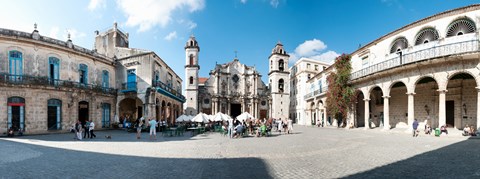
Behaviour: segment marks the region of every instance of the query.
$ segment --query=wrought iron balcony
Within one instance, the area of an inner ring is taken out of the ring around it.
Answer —
[[[304,96],[304,100],[308,100],[308,99],[316,97],[322,95],[320,94],[325,94],[323,93],[327,92],[328,88],[326,85],[325,87],[323,87],[320,89],[314,90],[316,91],[311,92]]]
[[[85,84],[73,81],[61,80],[53,79],[43,76],[18,75],[13,75],[4,73],[0,73],[0,83],[10,85],[26,85],[45,86],[49,86],[58,88],[62,87],[67,88],[74,88],[94,91],[95,92],[114,95],[117,93],[117,90],[113,88],[109,88],[103,87],[99,85],[89,84]]]
[[[186,99],[179,91],[175,90],[169,85],[166,84],[160,81],[153,81],[152,86],[156,88],[158,92],[159,92],[168,96],[183,103],[184,101],[185,103]]]
[[[353,80],[375,73],[408,64],[424,60],[446,56],[451,55],[461,54],[475,52],[479,52],[479,41],[476,39],[475,34],[466,34],[465,37],[457,38],[453,37],[444,39],[441,43],[437,43],[442,45],[430,44],[426,44],[412,47],[411,49],[405,49],[401,55],[394,54],[387,57],[387,60],[364,68],[351,74],[350,79]]]
[[[137,82],[129,82],[125,83],[122,83],[121,90],[124,93],[134,92],[135,94],[137,91]]]

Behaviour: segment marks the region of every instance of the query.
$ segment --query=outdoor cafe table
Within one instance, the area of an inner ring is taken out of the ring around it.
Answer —
[[[191,128],[187,128],[187,130],[191,130],[192,132],[192,136],[194,136],[194,135],[197,130],[197,135],[199,133],[199,129],[201,128],[195,127],[189,127]]]

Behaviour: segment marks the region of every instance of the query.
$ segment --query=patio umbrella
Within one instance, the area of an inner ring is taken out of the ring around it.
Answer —
[[[245,112],[243,113],[238,116],[237,117],[238,120],[245,121],[247,119],[255,118],[253,116],[247,112]]]
[[[176,120],[176,122],[181,122],[189,120],[188,118],[190,118],[186,115],[183,115],[179,116]]]
[[[198,114],[190,120],[193,122],[201,122],[208,123],[209,118],[208,115],[207,115],[203,113],[200,113]]]
[[[230,117],[228,115],[221,113],[223,112],[219,112],[213,117],[213,121],[217,122],[222,121],[227,121]]]

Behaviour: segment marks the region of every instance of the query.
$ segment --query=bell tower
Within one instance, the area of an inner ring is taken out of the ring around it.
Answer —
[[[284,49],[282,44],[279,41],[273,49],[271,54],[269,57],[269,87],[270,87],[272,103],[271,102],[270,111],[271,117],[276,118],[276,119],[280,118],[284,119],[288,117],[289,112],[290,96],[290,90],[289,85],[290,81],[288,63],[290,57]]]
[[[193,34],[186,43],[185,48],[185,52],[186,56],[185,61],[186,62],[185,69],[185,89],[186,105],[185,114],[190,115],[196,115],[199,109],[198,106],[198,74],[200,67],[198,64],[198,57],[200,49],[196,40]]]

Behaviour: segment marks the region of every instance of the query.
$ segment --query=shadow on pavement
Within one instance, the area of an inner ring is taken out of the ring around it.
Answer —
[[[428,152],[400,161],[375,168],[370,170],[345,177],[346,178],[424,178],[480,178],[480,141],[476,136],[467,140]]]
[[[163,178],[260,178],[273,178],[270,173],[269,169],[264,161],[258,158],[229,158],[207,159],[185,158],[157,158],[107,154],[70,150],[27,144],[2,140],[0,143],[2,147],[7,150],[2,151],[0,163],[0,178]]]

